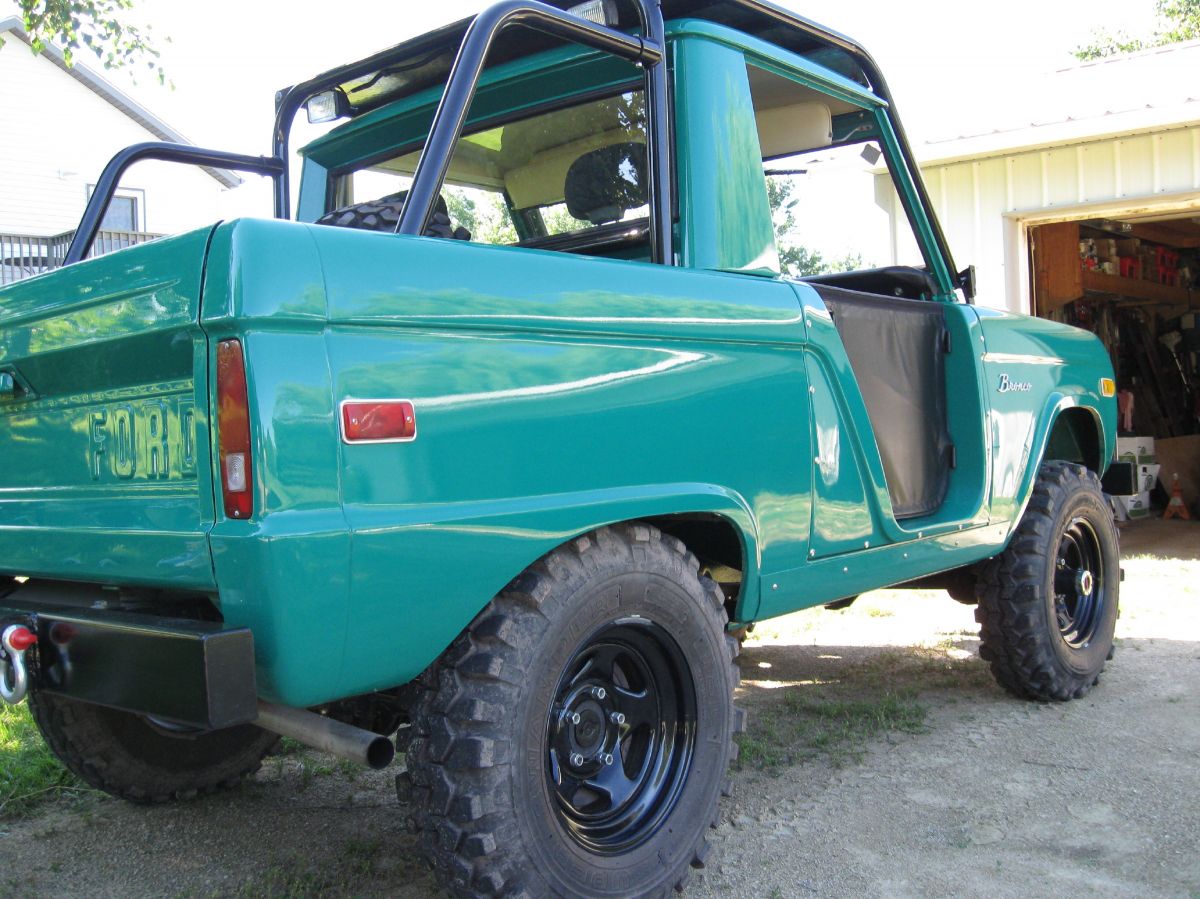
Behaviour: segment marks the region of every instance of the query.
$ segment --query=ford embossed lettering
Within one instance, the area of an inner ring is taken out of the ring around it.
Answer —
[[[195,402],[191,399],[168,398],[111,404],[86,413],[86,431],[89,436],[89,464],[92,481],[141,479],[151,480],[190,479],[196,476]]]

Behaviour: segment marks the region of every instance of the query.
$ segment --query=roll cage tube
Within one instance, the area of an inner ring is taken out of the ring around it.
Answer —
[[[563,39],[606,51],[645,68],[649,141],[648,160],[651,173],[651,260],[665,264],[673,264],[670,131],[666,68],[665,27],[660,6],[650,0],[635,0],[643,37],[635,37],[591,23],[534,0],[507,0],[480,13],[467,29],[433,120],[430,134],[421,153],[396,230],[399,234],[418,235],[424,231],[443,185],[455,147],[462,134],[472,98],[480,80],[488,52],[499,33],[512,25],[523,25]]]
[[[90,252],[104,215],[125,171],[136,162],[148,159],[255,173],[272,177],[277,185],[285,175],[286,167],[280,158],[258,157],[200,148],[191,145],[165,142],[145,142],[130,146],[117,153],[107,164],[93,191],[64,259],[63,265],[70,265],[83,260]]]

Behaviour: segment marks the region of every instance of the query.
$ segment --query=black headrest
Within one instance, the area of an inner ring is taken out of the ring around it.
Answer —
[[[637,142],[623,142],[585,153],[572,163],[566,175],[564,193],[567,210],[574,218],[596,224],[602,224],[619,221],[626,211],[645,205],[649,202],[646,144]]]

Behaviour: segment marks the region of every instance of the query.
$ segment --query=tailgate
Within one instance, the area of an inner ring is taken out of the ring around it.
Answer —
[[[94,259],[0,289],[0,573],[114,583],[206,588],[214,583],[205,534],[213,518],[207,430],[207,357],[205,337],[199,327],[201,284],[211,227]]]

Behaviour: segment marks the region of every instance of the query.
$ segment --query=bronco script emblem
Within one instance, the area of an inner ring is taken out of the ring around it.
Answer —
[[[1025,381],[1012,381],[1007,373],[1001,373],[997,390],[1000,393],[1017,392],[1029,392],[1032,388],[1032,383]]]

